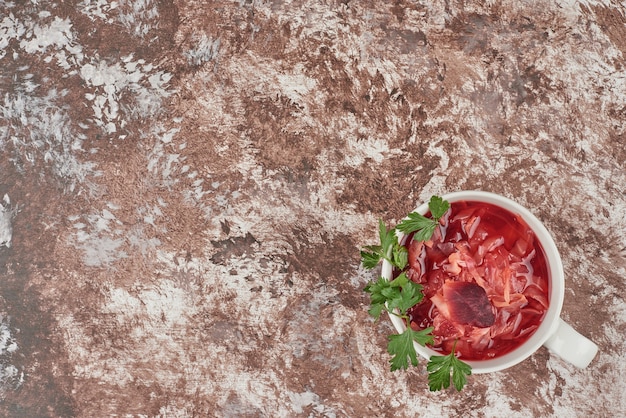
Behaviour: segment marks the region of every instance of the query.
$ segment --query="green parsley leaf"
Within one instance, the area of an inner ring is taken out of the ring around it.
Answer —
[[[384,259],[386,259],[395,265],[392,258],[395,253],[399,253],[402,251],[396,248],[400,247],[397,241],[396,232],[394,228],[388,230],[381,218],[379,221],[379,235],[380,245],[371,245],[363,247],[360,253],[363,267],[369,270],[374,268]]]
[[[388,299],[385,294],[391,286],[389,281],[382,277],[380,277],[377,281],[369,283],[364,289],[365,292],[370,293],[370,308],[367,312],[376,319],[378,319],[383,310],[387,310],[386,303]]]
[[[454,350],[446,356],[431,356],[427,365],[429,388],[432,391],[438,391],[442,389],[447,389],[450,385],[451,379],[457,391],[461,391],[467,381],[466,376],[471,375],[471,367],[456,357]]]
[[[368,312],[371,316],[377,319],[379,318],[383,310],[385,310],[385,303],[375,304],[372,303]]]
[[[421,241],[426,241],[430,240],[436,228],[437,224],[438,223],[434,222],[426,228],[416,231],[413,237],[414,240]]]
[[[406,234],[415,232],[413,239],[419,241],[426,241],[430,240],[438,224],[440,218],[446,213],[450,206],[449,202],[444,200],[438,196],[432,196],[429,202],[429,207],[432,218],[428,218],[416,212],[409,213],[406,218],[399,223],[396,227],[396,229]]]
[[[388,297],[387,306],[388,311],[391,312],[397,308],[402,316],[412,307],[418,303],[423,299],[422,286],[409,280],[405,273],[402,273],[390,283],[390,287],[395,290],[395,293],[390,293],[386,296]]]
[[[438,196],[432,196],[429,202],[429,207],[431,214],[434,219],[438,221],[448,210],[450,206],[449,202],[445,200]]]
[[[415,283],[411,281],[408,281],[407,284],[402,287],[401,292],[401,297],[398,304],[398,309],[402,312],[407,312],[411,308],[419,303],[423,299],[424,295],[422,292],[422,285]]]
[[[407,248],[399,244],[396,244],[393,249],[392,256],[392,264],[400,270],[404,270],[408,263],[408,252]]]
[[[382,246],[366,246],[360,253],[363,267],[369,270],[375,268],[379,263],[382,257]]]
[[[386,225],[381,218],[379,221],[379,236],[381,244],[383,254],[384,258],[389,256],[389,251],[393,248],[396,243],[397,245],[397,239],[395,233],[395,229],[393,228],[387,230]]]
[[[407,217],[399,223],[395,228],[406,234],[428,228],[432,227],[436,226],[436,222],[434,219],[428,218],[416,212],[412,212],[407,215]]]
[[[367,269],[373,269],[383,260],[387,260],[395,267],[400,270],[404,270],[408,263],[408,252],[405,246],[399,244],[397,238],[395,228],[387,229],[383,221],[379,219],[379,235],[380,245],[374,245],[364,246],[360,253],[363,267]]]
[[[418,365],[417,353],[414,345],[414,341],[423,346],[433,341],[432,335],[430,334],[433,328],[429,328],[415,332],[410,326],[402,334],[389,335],[388,352],[392,355],[391,364],[391,371],[408,368],[409,362],[414,366]]]

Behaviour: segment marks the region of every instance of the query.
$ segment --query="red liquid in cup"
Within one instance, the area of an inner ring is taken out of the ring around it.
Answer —
[[[548,308],[549,298],[549,273],[544,251],[533,232],[521,217],[492,204],[470,201],[451,202],[451,208],[443,218],[429,242],[412,241],[412,233],[407,236],[404,243],[409,252],[409,265],[405,271],[410,279],[423,285],[424,300],[409,310],[411,325],[416,330],[433,326],[434,344],[430,347],[447,355],[453,349],[463,360],[485,360],[508,353],[523,343],[536,331]]]

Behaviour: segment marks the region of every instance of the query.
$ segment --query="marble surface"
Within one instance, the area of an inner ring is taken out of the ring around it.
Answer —
[[[74,0],[58,2],[0,1],[0,416],[18,417],[609,417],[626,415],[626,301],[626,5],[616,0],[580,1],[332,1]],[[508,196],[535,212],[555,237],[568,276],[562,317],[599,346],[600,352],[588,369],[577,370],[543,348],[524,362],[504,372],[472,376],[463,392],[428,392],[424,364],[405,372],[390,372],[385,347],[390,321],[372,322],[362,287],[377,274],[359,267],[359,248],[374,241],[379,217],[392,224],[433,194],[479,188]]]

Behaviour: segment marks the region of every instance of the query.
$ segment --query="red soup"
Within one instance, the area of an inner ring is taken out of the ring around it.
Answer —
[[[431,240],[426,242],[413,241],[410,233],[404,242],[409,252],[409,263],[406,272],[410,279],[423,285],[424,299],[409,311],[412,327],[417,330],[433,326],[434,343],[431,348],[446,354],[450,352],[455,344],[455,351],[463,360],[484,360],[499,356],[511,351],[528,339],[537,329],[547,310],[549,298],[549,273],[544,252],[534,233],[519,216],[492,204],[470,201],[451,202],[451,208],[442,219]]]

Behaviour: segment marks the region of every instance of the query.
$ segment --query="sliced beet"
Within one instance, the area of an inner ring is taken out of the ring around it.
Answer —
[[[459,324],[476,326],[482,328],[491,326],[495,321],[495,316],[490,302],[484,289],[480,286],[472,282],[456,281],[446,282],[443,286],[443,297],[449,309],[450,320]]]

